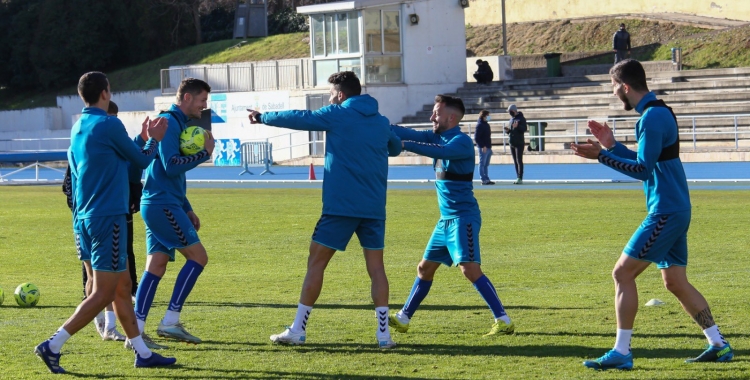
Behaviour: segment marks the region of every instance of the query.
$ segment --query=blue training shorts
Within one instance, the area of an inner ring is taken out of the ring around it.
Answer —
[[[125,214],[116,216],[94,217],[76,221],[74,225],[74,232],[77,251],[79,259],[83,261],[90,261],[93,270],[104,272],[124,272],[127,268],[127,252],[120,247],[125,247],[128,227]]]
[[[633,258],[655,263],[659,269],[665,269],[673,265],[680,266],[687,266],[687,234],[690,224],[691,210],[670,214],[649,214],[630,239],[623,252]]]
[[[430,261],[438,262],[450,266],[456,266],[462,263],[474,262],[481,265],[481,261],[479,239],[479,234],[481,227],[481,215],[474,215],[470,216],[460,217],[439,220],[428,243],[424,254],[423,259]]]
[[[150,255],[159,252],[169,255],[170,261],[175,261],[175,249],[181,249],[201,242],[196,231],[186,212],[182,208],[168,205],[145,204],[141,206],[141,214],[146,226],[146,239],[147,253]]]
[[[314,242],[338,251],[345,251],[349,241],[355,232],[358,237],[361,245],[364,249],[375,250],[384,250],[385,221],[376,219],[329,215],[324,214],[320,218],[316,225],[312,238]]]

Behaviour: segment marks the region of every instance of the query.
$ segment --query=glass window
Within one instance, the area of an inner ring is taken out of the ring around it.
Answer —
[[[366,52],[375,52],[379,53],[382,52],[381,19],[381,10],[365,10],[365,36]]]
[[[349,54],[348,34],[348,30],[347,13],[341,13],[336,15],[336,34],[337,48],[336,52],[339,54]]]
[[[335,42],[334,25],[334,15],[325,15],[325,41],[326,55],[335,54],[336,52],[335,48],[336,40]]]
[[[332,74],[338,72],[338,67],[337,60],[320,60],[318,61],[314,61],[316,82],[316,86],[327,86],[328,82],[328,77]]]
[[[384,52],[389,53],[397,53],[401,52],[400,41],[400,28],[399,11],[383,11],[383,24],[384,46]]]
[[[358,58],[354,59],[339,59],[339,71],[353,71],[361,81],[362,76],[361,75],[362,71],[361,70],[361,60]]]
[[[398,83],[402,81],[401,74],[401,56],[377,56],[375,57],[367,57],[365,61],[366,65],[366,83]]]
[[[312,15],[311,20],[313,35],[313,48],[314,56],[325,56],[324,43],[324,36],[323,15]]]
[[[357,12],[349,12],[348,15],[348,51],[351,53],[359,53],[360,51],[359,29],[358,16]]]
[[[361,81],[362,76],[361,59],[357,58],[351,59],[344,59],[320,60],[314,61],[316,77],[316,87],[324,87],[328,85],[328,78],[331,74],[342,71],[353,71]]]

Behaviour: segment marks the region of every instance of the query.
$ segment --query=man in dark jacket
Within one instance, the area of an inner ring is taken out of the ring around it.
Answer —
[[[478,59],[476,62],[478,69],[473,75],[479,84],[488,84],[493,81],[494,74],[488,62]]]
[[[631,48],[630,36],[628,32],[626,31],[624,23],[621,23],[618,31],[614,33],[613,38],[613,50],[615,53],[615,64],[627,58],[626,55],[629,56]]]
[[[508,108],[508,113],[510,114],[511,118],[509,122],[509,126],[504,128],[509,135],[509,141],[517,175],[517,179],[513,184],[522,184],[523,174],[523,153],[525,145],[524,133],[527,131],[527,123],[523,113],[519,112],[515,104],[511,104]]]
[[[491,139],[491,130],[488,121],[490,120],[489,111],[485,110],[482,110],[477,121],[474,138],[480,155],[479,166],[479,172],[482,185],[494,185],[495,183],[491,181],[488,175],[488,168],[491,157],[493,153],[491,149],[492,148]]]

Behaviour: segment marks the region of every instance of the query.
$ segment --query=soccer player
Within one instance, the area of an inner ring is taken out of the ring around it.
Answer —
[[[372,282],[371,291],[378,322],[376,336],[379,348],[386,349],[395,347],[387,324],[389,286],[383,263],[383,257],[386,211],[386,197],[388,162],[387,157],[401,152],[400,141],[390,130],[388,119],[378,113],[378,101],[368,95],[362,95],[360,82],[354,72],[346,71],[332,74],[328,79],[330,86],[330,105],[315,111],[292,111],[260,113],[250,109],[249,122],[300,130],[326,131],[325,175],[323,182],[323,207],[322,214],[312,235],[305,279],[302,288],[296,316],[292,325],[283,332],[269,337],[275,343],[297,345],[305,343],[307,322],[313,307],[322,289],[324,271],[336,251],[344,251],[353,234],[357,234],[364,253],[367,270]]]
[[[136,205],[140,200],[141,191],[140,177],[143,171],[128,162],[129,190],[129,203],[128,214],[126,214],[126,221],[128,225],[128,231],[126,244],[128,259],[128,270],[131,281],[132,296],[134,299],[135,291],[137,288],[135,270],[135,261],[133,249],[133,235],[132,226],[133,214],[140,209]],[[116,318],[114,313],[113,304],[109,304],[104,311],[98,313],[94,320],[94,324],[98,334],[106,341],[125,341],[126,337],[117,331],[115,323]],[[64,177],[62,189],[66,197],[68,207],[73,211],[73,206],[71,176],[70,167],[68,166]],[[90,274],[86,272],[86,266],[82,261],[82,272],[84,299],[88,296],[93,285],[93,279]],[[119,109],[114,101],[110,101],[107,112],[108,116],[117,117]],[[148,117],[142,125],[142,129],[140,137],[144,141],[148,140],[147,130],[148,126]]]
[[[210,86],[202,80],[186,77],[177,88],[177,103],[161,114],[168,120],[168,128],[158,150],[159,159],[153,161],[146,170],[146,176],[141,203],[141,214],[146,226],[147,263],[136,294],[135,310],[139,329],[143,334],[146,320],[152,305],[156,290],[169,262],[175,260],[175,249],[186,258],[186,263],[179,272],[168,308],[157,329],[157,335],[190,343],[200,343],[201,339],[189,333],[180,322],[180,313],[185,302],[208,261],[207,253],[196,232],[200,229],[200,220],[193,210],[186,196],[186,181],[185,172],[210,159],[216,143],[209,132],[206,137],[204,149],[194,155],[182,156],[180,152],[180,135],[190,119],[200,119],[202,110],[206,108]]]
[[[73,197],[73,225],[79,257],[83,260],[88,272],[93,274],[93,287],[88,297],[82,301],[74,313],[52,337],[35,348],[35,354],[40,357],[52,373],[65,373],[59,362],[61,346],[73,335],[94,319],[97,313],[114,301],[114,310],[136,353],[135,367],[148,367],[170,365],[177,361],[173,358],[166,358],[150,351],[146,346],[138,331],[130,299],[130,279],[127,273],[127,256],[120,251],[120,236],[127,229],[126,216],[128,212],[127,175],[127,160],[143,169],[155,158],[157,142],[164,136],[166,126],[164,119],[157,119],[149,123],[148,134],[151,138],[147,142],[137,137],[138,146],[128,136],[124,126],[119,120],[106,114],[111,97],[110,87],[106,76],[99,72],[88,72],[79,79],[78,92],[86,106],[71,131],[71,145],[68,152],[68,159],[71,170],[71,186]]]
[[[495,321],[487,336],[514,333],[515,326],[507,315],[492,283],[482,272],[479,239],[481,220],[479,206],[473,194],[473,174],[475,163],[473,143],[470,137],[460,131],[459,121],[464,117],[465,108],[461,98],[444,95],[437,95],[430,120],[433,124],[432,131],[419,131],[392,125],[393,130],[402,140],[403,150],[433,158],[433,165],[436,175],[436,187],[441,217],[434,230],[423,257],[417,268],[418,274],[405,304],[402,309],[389,317],[390,326],[399,332],[406,333],[412,317],[429,292],[435,273],[441,264],[451,267],[459,266],[465,276],[485,300],[493,313]]]
[[[635,109],[641,116],[635,127],[638,148],[637,153],[616,142],[611,128],[592,120],[587,123],[597,141],[589,140],[584,144],[573,144],[572,149],[578,156],[596,160],[608,167],[643,182],[648,214],[625,247],[612,272],[615,285],[615,304],[617,328],[615,347],[597,359],[583,362],[586,367],[597,369],[630,369],[634,365],[630,345],[633,326],[638,307],[638,296],[635,279],[653,262],[660,268],[665,287],[677,297],[683,308],[701,328],[709,343],[708,348],[698,356],[685,362],[722,362],[732,360],[733,350],[719,331],[706,300],[688,281],[686,273],[687,257],[687,234],[691,217],[691,206],[686,178],[679,155],[679,139],[677,121],[671,109],[648,90],[645,71],[638,61],[628,59],[615,64],[610,71],[613,93],[622,101],[625,111]]]

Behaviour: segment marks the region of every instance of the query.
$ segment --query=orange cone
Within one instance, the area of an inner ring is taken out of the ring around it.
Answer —
[[[316,180],[316,176],[315,175],[313,164],[311,162],[309,169],[309,180]]]

